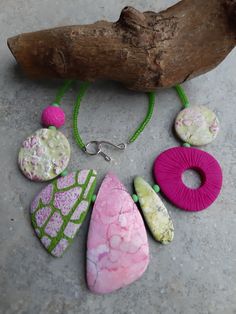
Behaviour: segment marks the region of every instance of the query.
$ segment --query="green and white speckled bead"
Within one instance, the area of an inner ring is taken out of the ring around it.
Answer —
[[[166,208],[161,200],[150,185],[146,181],[140,177],[136,177],[134,180],[134,186],[139,199],[140,206],[142,210],[145,219],[155,240],[164,244],[166,244],[172,241],[174,237],[174,230],[173,223],[170,217]]]
[[[184,109],[180,112],[176,118],[175,123],[175,129],[178,136],[181,140],[194,146],[199,146],[208,144],[212,142],[216,137],[219,131],[219,121],[214,112],[203,106],[195,106]]]
[[[23,142],[19,152],[18,160],[19,166],[24,175],[31,180],[36,181],[47,181],[52,179],[56,177],[63,172],[66,168],[69,162],[70,156],[70,147],[69,143],[67,139],[62,133],[55,129],[48,129],[44,128],[38,130],[30,136]]]

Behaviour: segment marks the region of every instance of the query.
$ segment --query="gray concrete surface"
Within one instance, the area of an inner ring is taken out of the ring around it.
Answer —
[[[185,87],[192,103],[206,105],[218,113],[221,123],[221,131],[216,141],[204,149],[214,155],[221,163],[224,173],[224,186],[221,194],[216,203],[204,212],[192,214],[181,211],[165,201],[172,215],[175,226],[175,241],[169,246],[160,246],[149,236],[151,259],[149,268],[141,279],[130,286],[111,295],[99,296],[91,294],[86,287],[85,276],[85,248],[89,217],[82,227],[72,246],[62,259],[55,259],[48,255],[34,235],[29,218],[29,205],[33,197],[46,184],[38,184],[27,181],[18,170],[16,162],[19,145],[24,138],[40,127],[40,115],[43,107],[51,102],[59,85],[57,82],[33,82],[24,77],[14,66],[15,62],[6,45],[6,38],[18,33],[66,24],[87,23],[100,19],[116,20],[122,8],[128,4],[143,10],[160,10],[178,1],[151,0],[147,1],[101,0],[95,1],[69,0],[0,0],[0,176],[0,314],[42,314],[66,313],[113,314],[173,314],[231,314],[236,313],[236,234],[235,230],[236,218],[236,143],[235,113],[236,105],[236,50],[215,70],[205,75],[186,83]],[[98,157],[93,159],[82,154],[73,142],[71,126],[72,106],[76,93],[76,88],[65,97],[63,107],[67,115],[67,123],[63,131],[68,137],[72,146],[72,159],[68,169],[94,167],[99,173],[99,183],[108,169],[116,172],[132,193],[132,178],[138,173],[152,183],[151,170],[153,159],[165,149],[179,144],[172,134],[172,123],[175,116],[180,109],[180,104],[173,90],[158,91],[158,102],[153,120],[140,139],[123,154],[113,153],[114,160],[110,165]],[[119,142],[127,138],[142,118],[147,108],[145,95],[127,91],[118,84],[109,82],[102,82],[93,85],[83,105],[81,113],[81,132],[85,140],[104,139]]]

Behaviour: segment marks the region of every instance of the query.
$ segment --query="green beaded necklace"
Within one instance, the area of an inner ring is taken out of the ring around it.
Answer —
[[[79,93],[76,100],[74,107],[73,116],[73,131],[74,137],[79,148],[85,152],[86,154],[94,156],[95,155],[99,155],[103,156],[106,161],[111,161],[111,157],[110,157],[102,151],[102,145],[109,146],[124,151],[128,144],[135,142],[140,135],[151,120],[153,114],[155,102],[155,92],[148,92],[149,102],[148,111],[143,121],[135,131],[133,135],[128,139],[127,143],[123,143],[116,145],[110,142],[106,141],[91,141],[86,144],[83,141],[80,135],[78,127],[78,119],[81,102],[87,90],[90,85],[91,84],[87,82],[83,82],[80,87]]]

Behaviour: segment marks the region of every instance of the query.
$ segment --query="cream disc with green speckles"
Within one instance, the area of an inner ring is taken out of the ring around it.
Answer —
[[[177,117],[175,121],[175,129],[178,136],[181,140],[194,146],[199,146],[208,144],[212,142],[216,137],[219,131],[219,121],[214,112],[203,106],[195,106],[184,109],[180,112]]]
[[[56,177],[63,172],[66,168],[69,162],[70,156],[70,147],[69,143],[67,139],[62,133],[55,129],[48,129],[44,128],[38,130],[30,136],[23,142],[19,152],[18,160],[19,166],[24,175],[31,180],[36,181],[47,181],[52,179]]]

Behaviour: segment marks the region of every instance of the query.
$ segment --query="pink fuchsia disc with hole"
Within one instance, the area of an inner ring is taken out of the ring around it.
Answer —
[[[164,195],[176,206],[187,211],[200,211],[207,208],[215,201],[219,194],[222,186],[222,181],[223,179],[221,167],[215,158],[208,153],[195,148],[176,147],[167,150],[157,157],[154,163],[154,176]],[[182,176],[185,171],[191,169],[196,171],[200,174],[202,182],[201,186],[197,189],[193,189],[189,188],[183,183]]]

